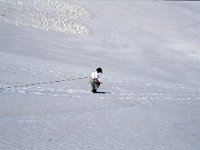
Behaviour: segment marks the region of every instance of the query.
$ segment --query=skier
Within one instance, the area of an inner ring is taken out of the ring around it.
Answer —
[[[91,86],[92,88],[91,92],[96,93],[97,93],[97,89],[101,86],[99,85],[103,83],[100,81],[100,78],[99,73],[103,73],[102,69],[100,67],[95,70],[97,71],[93,71],[89,79],[90,79]]]

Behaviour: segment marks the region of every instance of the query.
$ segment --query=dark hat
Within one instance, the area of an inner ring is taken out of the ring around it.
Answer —
[[[95,70],[99,73],[103,73],[102,69],[100,67]]]

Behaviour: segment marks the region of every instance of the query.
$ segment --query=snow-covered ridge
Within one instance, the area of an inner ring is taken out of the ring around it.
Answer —
[[[0,19],[3,20],[8,23],[19,25],[30,26],[36,28],[44,29],[49,30],[59,31],[67,33],[74,33],[85,34],[89,33],[89,29],[85,26],[77,22],[79,19],[86,20],[90,18],[91,14],[89,10],[85,8],[75,4],[70,3],[70,2],[59,0],[4,0],[0,0]]]

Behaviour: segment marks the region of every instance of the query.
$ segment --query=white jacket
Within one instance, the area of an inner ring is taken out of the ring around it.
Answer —
[[[100,78],[99,73],[96,72],[98,71],[93,71],[91,75],[91,78],[94,79],[98,79],[100,82]]]

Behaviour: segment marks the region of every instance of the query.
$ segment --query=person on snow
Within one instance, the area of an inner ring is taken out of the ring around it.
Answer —
[[[102,70],[100,67],[95,70],[97,71],[93,71],[89,79],[90,79],[91,86],[92,88],[91,92],[96,93],[97,93],[97,89],[101,86],[99,85],[103,83],[100,81],[100,77],[99,74],[104,72]]]

